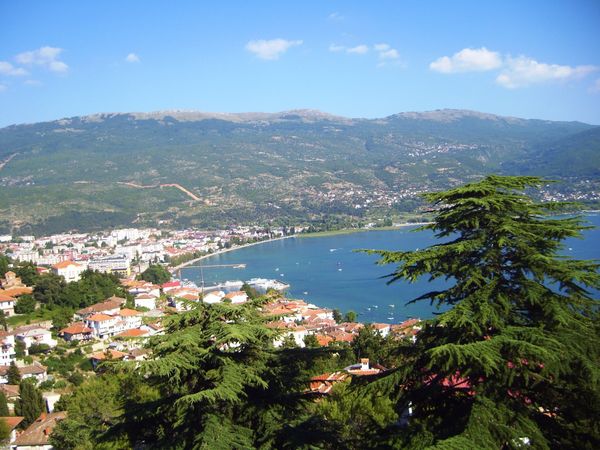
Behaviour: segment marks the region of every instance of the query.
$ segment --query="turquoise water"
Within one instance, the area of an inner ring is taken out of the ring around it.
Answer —
[[[424,300],[407,306],[407,302],[426,292],[444,287],[444,282],[440,281],[429,283],[427,277],[413,284],[398,282],[388,285],[383,277],[393,271],[393,265],[382,266],[376,265],[377,256],[353,251],[359,249],[413,250],[431,245],[435,242],[431,232],[413,232],[414,226],[398,230],[372,231],[340,235],[309,238],[298,237],[265,243],[210,257],[201,262],[206,265],[246,263],[246,269],[204,269],[204,278],[207,285],[228,280],[247,280],[254,277],[275,278],[291,285],[287,297],[300,298],[323,307],[338,308],[343,311],[353,310],[359,313],[359,321],[396,323],[411,317],[430,318],[437,310]],[[584,240],[572,239],[566,242],[564,254],[579,259],[600,259],[600,230],[586,230]],[[182,277],[200,284],[199,268],[182,269]],[[600,215],[586,217],[595,226],[600,227]]]

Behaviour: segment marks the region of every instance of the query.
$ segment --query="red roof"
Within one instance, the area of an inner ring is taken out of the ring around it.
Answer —
[[[141,313],[135,310],[127,308],[126,308],[119,310],[119,315],[123,317],[136,316],[140,315]]]
[[[161,285],[162,288],[175,287],[179,287],[180,285],[180,281],[170,281],[172,282],[168,282]]]
[[[24,417],[12,416],[10,417],[0,417],[0,420],[2,420],[7,424],[10,429],[11,430],[12,430],[18,426],[24,419]]]
[[[60,334],[64,334],[65,333],[74,335],[77,334],[91,333],[93,330],[89,328],[82,322],[78,322],[71,325],[64,329],[60,330]]]
[[[98,322],[110,320],[114,319],[114,317],[112,316],[100,313],[96,313],[98,314],[94,314],[86,319],[86,320],[90,321],[94,321]]]
[[[137,329],[129,329],[131,330],[126,330],[116,335],[115,337],[123,337],[127,338],[132,337],[141,337],[147,335],[149,332],[147,330]]]

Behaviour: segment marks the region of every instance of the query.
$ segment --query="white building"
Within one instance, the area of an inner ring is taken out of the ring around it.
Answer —
[[[32,344],[38,345],[43,344],[47,345],[52,348],[56,347],[57,341],[52,338],[52,333],[48,330],[40,327],[36,327],[15,333],[16,340],[24,342],[27,353]]]
[[[140,307],[147,308],[151,310],[156,309],[156,301],[157,297],[153,295],[145,293],[141,293],[143,294],[138,294],[135,298],[134,302],[136,307]]]
[[[15,350],[15,340],[13,335],[5,332],[0,332],[0,366],[5,366],[9,365],[14,360],[16,355]]]
[[[0,313],[4,313],[7,317],[13,316],[15,314],[14,312],[14,308],[16,300],[12,297],[5,294],[0,293]]]
[[[211,304],[212,303],[217,303],[221,301],[225,296],[225,293],[221,291],[214,291],[212,292],[206,293],[203,298],[203,302]]]
[[[67,283],[79,281],[82,273],[86,270],[86,266],[69,260],[63,261],[53,265],[52,268],[52,272],[59,276],[63,276]]]

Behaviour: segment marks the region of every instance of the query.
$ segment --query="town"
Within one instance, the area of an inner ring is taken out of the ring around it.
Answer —
[[[139,361],[149,357],[147,343],[152,336],[165,334],[164,318],[192,309],[197,303],[212,304],[219,303],[242,304],[259,297],[268,299],[259,307],[268,328],[278,331],[273,347],[316,347],[349,346],[360,333],[374,333],[382,339],[406,339],[413,342],[421,321],[412,319],[397,324],[383,323],[364,324],[356,322],[356,314],[323,308],[299,299],[286,298],[285,290],[288,286],[278,280],[254,279],[245,283],[227,282],[217,286],[201,286],[176,278],[178,269],[205,256],[270,239],[284,238],[304,231],[303,227],[262,229],[249,227],[237,227],[228,230],[212,231],[185,230],[181,231],[162,231],[155,229],[119,229],[97,234],[68,233],[38,238],[31,236],[0,236],[0,308],[3,312],[4,330],[0,332],[0,412],[6,402],[5,420],[11,430],[11,448],[24,449],[47,445],[54,426],[67,416],[61,407],[61,397],[68,395],[87,378],[103,372],[104,363],[116,361]],[[374,374],[387,369],[377,361],[361,358],[359,363],[318,375],[307,381],[306,392],[319,396],[329,394],[334,384],[350,377]],[[43,405],[36,420],[24,417],[25,387],[36,390],[43,399]],[[68,291],[71,286],[77,286],[73,305],[88,305],[74,310],[66,307],[49,292],[55,289]],[[111,296],[87,292],[83,286],[105,283]],[[95,298],[85,301],[76,295]]]

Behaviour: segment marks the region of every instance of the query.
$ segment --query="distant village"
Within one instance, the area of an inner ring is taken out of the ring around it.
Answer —
[[[22,297],[32,295],[35,286],[27,286],[13,270],[8,270],[0,280],[0,308],[9,324],[0,334],[0,391],[7,399],[9,410],[14,413],[14,406],[19,396],[19,384],[14,384],[15,370],[21,380],[30,378],[42,391],[46,411],[33,423],[23,430],[19,429],[19,416],[8,416],[3,418],[11,430],[11,449],[49,448],[48,443],[52,428],[65,416],[66,412],[53,410],[62,395],[69,392],[73,374],[58,365],[67,355],[77,355],[79,367],[76,373],[102,370],[102,363],[108,360],[144,360],[148,354],[145,344],[152,336],[164,333],[163,318],[190,309],[196,302],[241,304],[249,301],[249,294],[268,294],[269,301],[261,307],[269,327],[281,330],[273,345],[326,346],[352,342],[365,325],[343,316],[339,312],[285,296],[286,285],[276,280],[255,279],[252,285],[231,283],[209,289],[175,278],[162,283],[154,283],[140,279],[140,275],[150,267],[160,265],[171,269],[173,276],[181,266],[210,254],[269,239],[282,238],[303,231],[303,229],[237,227],[226,231],[206,231],[189,230],[165,232],[154,229],[121,229],[103,233],[62,234],[38,238],[31,236],[0,236],[0,255],[7,255],[15,263],[30,263],[39,274],[51,273],[63,278],[65,283],[77,283],[86,270],[117,275],[124,293],[122,297],[114,295],[75,312],[64,327],[57,329],[49,319],[11,325],[11,320],[19,317],[14,308]],[[376,373],[386,368],[363,359],[355,365],[312,378],[307,384],[307,392],[326,396],[334,384],[349,377]],[[369,326],[383,337],[414,340],[421,324],[417,318],[399,324],[375,323]]]

